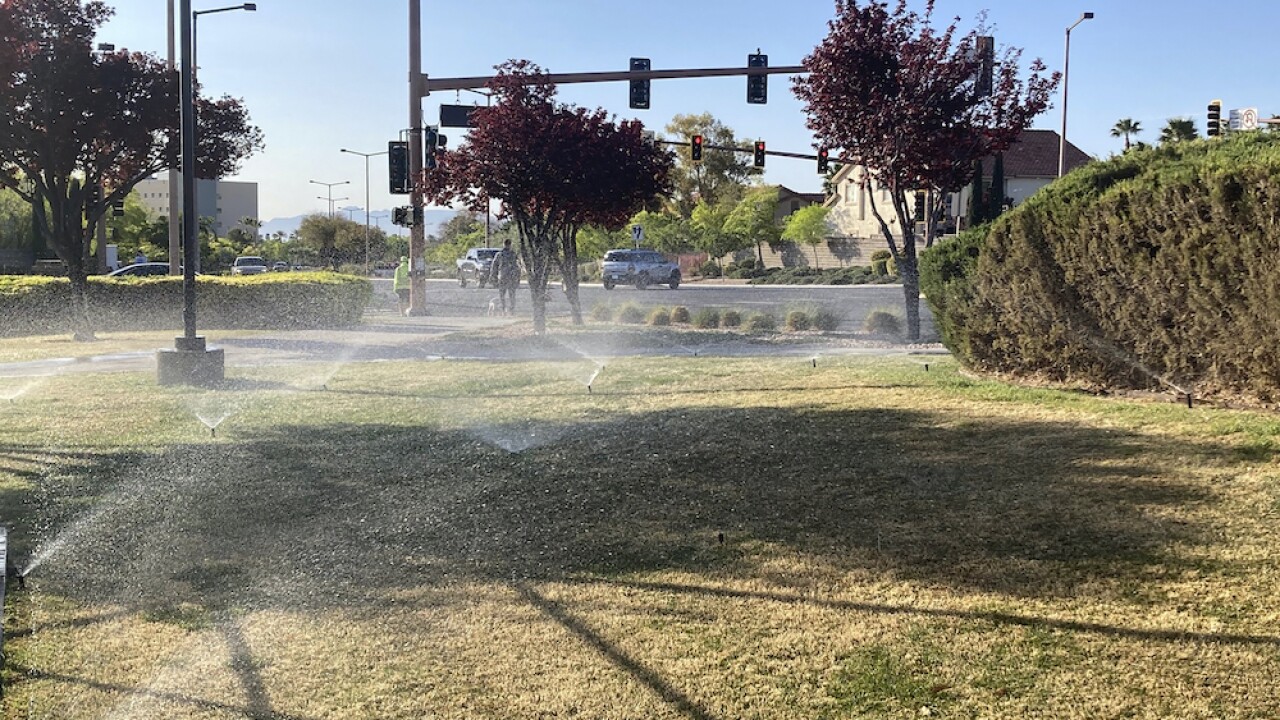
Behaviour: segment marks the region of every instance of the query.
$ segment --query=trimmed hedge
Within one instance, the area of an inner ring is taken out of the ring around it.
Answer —
[[[922,256],[921,281],[946,343],[965,364],[975,369],[1123,387],[1175,386],[1201,392],[1224,391],[1270,401],[1280,395],[1280,230],[1280,138],[1270,133],[1243,133],[1225,139],[1175,143],[1087,165],[1041,191],[991,225],[935,247]]]
[[[358,323],[372,294],[372,285],[367,279],[326,272],[294,272],[245,277],[200,277],[197,281],[197,317],[200,328],[256,328],[289,329],[346,326]],[[182,279],[174,277],[149,277],[118,279],[90,277],[87,298],[93,329],[103,331],[180,329],[182,325]],[[9,336],[70,333],[76,323],[68,279],[27,276],[0,276],[0,315],[5,318],[0,334]]]

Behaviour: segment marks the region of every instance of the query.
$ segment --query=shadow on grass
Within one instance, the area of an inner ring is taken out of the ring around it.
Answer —
[[[1181,571],[1174,548],[1202,541],[1196,527],[1164,510],[1209,500],[1206,490],[1174,479],[1173,458],[1201,451],[1176,441],[1066,424],[1004,421],[957,422],[955,417],[899,410],[717,409],[678,410],[561,427],[500,425],[445,432],[413,426],[284,426],[247,440],[180,447],[123,465],[103,457],[95,517],[63,525],[71,536],[45,569],[48,579],[93,597],[222,605],[247,594],[268,603],[363,603],[387,590],[464,576],[553,579],[579,573],[613,574],[662,569],[703,570],[758,575],[752,559],[763,553],[800,553],[836,573],[856,569],[968,591],[992,591],[1031,597],[1062,597],[1095,580],[1146,581]],[[44,516],[69,517],[66,508],[86,505],[84,483],[48,489]],[[785,586],[808,581],[776,572],[767,579]]]

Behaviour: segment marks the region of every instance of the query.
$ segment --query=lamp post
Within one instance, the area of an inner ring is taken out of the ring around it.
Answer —
[[[1065,151],[1067,131],[1067,119],[1070,45],[1071,31],[1084,21],[1095,18],[1093,12],[1084,12],[1076,22],[1066,28],[1065,37],[1062,107],[1062,125],[1060,139],[1058,166],[1058,177],[1063,177],[1065,170]]]
[[[198,10],[189,13],[191,18],[191,55],[190,53],[192,83],[195,84],[198,76],[198,17],[203,15],[242,10],[256,13],[256,3],[244,3],[240,5],[223,7],[207,10]],[[198,222],[198,197],[191,205],[193,213],[197,215]],[[195,173],[194,165],[184,167],[184,172]],[[195,270],[199,271],[200,258],[197,250],[196,257],[196,265]],[[195,193],[193,181],[190,192]],[[185,206],[185,190],[184,192],[184,208]],[[196,131],[193,127],[193,136]],[[184,183],[184,188],[188,187]]]
[[[332,191],[333,187],[341,185],[350,184],[350,181],[343,181],[332,183],[327,183],[313,180],[309,180],[309,183],[327,187],[328,192],[329,212],[329,217],[332,218],[333,212],[333,204],[335,201],[332,196]],[[347,198],[341,198],[338,200],[345,199]],[[320,199],[327,199],[325,198],[317,198]]]
[[[370,225],[370,202],[369,159],[374,156],[389,154],[385,151],[370,153],[366,153],[343,148],[339,152],[351,154],[363,157],[365,161],[365,185],[366,193],[365,212],[366,216],[365,239],[365,271],[367,277],[369,275]]]

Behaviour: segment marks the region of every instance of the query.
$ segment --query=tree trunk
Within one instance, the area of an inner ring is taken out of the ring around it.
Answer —
[[[903,284],[905,307],[907,322],[907,339],[911,341],[918,341],[920,337],[920,319],[919,300],[920,290],[917,259],[913,247],[909,251],[903,252],[898,260],[898,270]]]
[[[757,239],[756,243],[757,253],[757,267],[763,269],[764,264],[761,241]]]
[[[546,298],[549,275],[558,253],[555,239],[542,234],[522,238],[521,253],[525,261],[529,282],[533,312],[534,332],[539,335],[546,334]]]
[[[572,321],[574,325],[579,326],[584,325],[579,293],[579,276],[578,259],[576,243],[576,230],[566,231],[562,239],[562,251],[561,272],[565,296],[570,306]]]

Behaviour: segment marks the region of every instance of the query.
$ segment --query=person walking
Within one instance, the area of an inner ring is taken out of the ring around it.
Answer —
[[[504,240],[503,248],[495,255],[490,272],[490,284],[498,287],[501,309],[504,315],[514,314],[515,308],[515,296],[520,282],[521,272],[517,255],[511,248],[511,239]]]
[[[410,295],[409,263],[407,257],[402,256],[398,265],[394,273],[393,288],[399,300],[399,311],[402,315],[406,313],[409,306]]]

